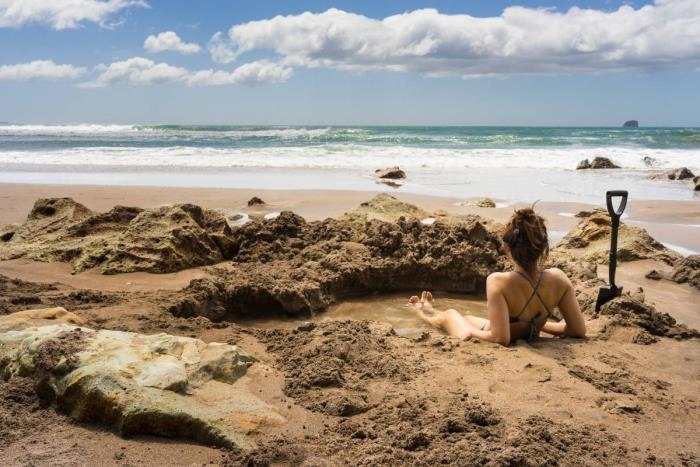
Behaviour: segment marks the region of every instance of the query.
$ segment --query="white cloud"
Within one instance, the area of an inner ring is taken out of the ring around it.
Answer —
[[[67,64],[57,64],[50,60],[35,60],[35,61],[10,65],[0,65],[0,80],[24,81],[38,79],[54,80],[61,79],[74,79],[83,75],[87,70],[82,67],[77,67]]]
[[[131,7],[149,7],[145,0],[0,0],[0,27],[20,27],[28,23],[34,22],[47,24],[57,30],[78,28],[82,22],[93,22],[105,26],[110,26],[107,22],[110,17],[121,10]]]
[[[651,71],[667,68],[694,68],[700,65],[700,0],[658,0],[653,4],[636,9],[625,5],[614,11],[572,8],[565,12],[516,6],[505,9],[501,16],[482,18],[465,15],[442,14],[433,9],[424,9],[387,17],[379,20],[334,9],[317,14],[307,12],[299,15],[282,16],[235,25],[229,31],[227,44],[215,36],[210,51],[215,61],[231,61],[243,53],[263,49],[276,51],[287,66],[324,67],[364,70],[378,69],[416,72],[429,75],[483,76],[488,75],[586,73],[638,70]]]
[[[265,60],[260,60],[239,66],[232,72],[227,72],[219,70],[204,70],[192,73],[184,79],[190,86],[205,85],[220,85],[237,84],[253,86],[255,85],[279,83],[285,82],[294,74],[291,68],[282,66],[276,63]]]
[[[99,76],[92,82],[81,83],[79,87],[103,87],[116,84],[146,85],[151,84],[178,81],[189,73],[186,69],[169,65],[165,63],[157,63],[149,59],[141,57],[134,57],[123,61],[114,62],[105,68]]]
[[[115,62],[107,66],[95,67],[101,73],[95,80],[79,84],[80,87],[95,88],[119,84],[136,85],[147,85],[161,83],[184,83],[191,86],[236,85],[256,85],[286,82],[293,74],[293,69],[266,60],[262,60],[242,65],[231,72],[220,70],[207,70],[193,71],[163,63],[157,63],[149,59],[141,57],[134,57],[126,60]]]
[[[175,51],[184,54],[191,54],[199,52],[201,48],[198,44],[192,43],[184,43],[174,31],[167,31],[166,32],[162,32],[157,35],[149,35],[144,42],[144,49],[151,53],[156,53],[166,51]]]
[[[207,48],[210,53],[211,57],[214,62],[227,64],[233,62],[237,57],[235,53],[231,49],[229,43],[224,40],[221,32],[217,32],[212,37],[208,43]]]

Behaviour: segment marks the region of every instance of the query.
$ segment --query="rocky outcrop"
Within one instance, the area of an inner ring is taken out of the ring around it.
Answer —
[[[388,168],[375,170],[375,177],[382,179],[390,179],[394,180],[401,179],[405,179],[407,174],[397,166]]]
[[[700,255],[691,255],[677,262],[671,272],[670,279],[678,283],[687,283],[699,289],[700,289]]]
[[[590,163],[588,159],[582,160],[576,167],[577,170],[588,169],[617,169],[621,167],[613,163],[610,159],[603,157],[595,157]]]
[[[495,208],[496,206],[495,202],[489,198],[480,198],[480,199],[464,201],[460,203],[460,206],[470,206],[486,208]]]
[[[696,338],[700,337],[700,332],[678,323],[667,313],[660,312],[652,305],[645,302],[643,294],[636,295],[625,293],[620,297],[616,298],[602,306],[599,314],[611,317],[614,324],[628,327],[632,326],[639,327],[653,336],[676,338],[681,339]],[[645,344],[649,342],[638,342]]]
[[[578,225],[563,238],[556,246],[553,251],[558,254],[604,264],[608,262],[609,258],[611,223],[608,213],[602,209],[597,209],[592,211],[582,211],[576,215],[582,219]],[[618,261],[630,261],[642,259],[656,259],[671,265],[678,260],[681,256],[654,239],[642,228],[621,223],[619,229],[617,255]]]
[[[426,214],[417,207],[403,203],[387,195],[380,195],[339,219],[309,222],[290,212],[283,212],[274,220],[255,220],[235,231],[233,267],[218,267],[213,270],[214,278],[193,281],[170,311],[179,316],[203,315],[217,321],[226,317],[258,316],[262,312],[280,315],[305,316],[322,311],[337,299],[342,297],[380,292],[413,291],[423,288],[468,293],[483,292],[487,275],[505,266],[505,259],[499,251],[500,240],[484,224],[481,218],[473,216],[424,224],[419,220]]]
[[[682,180],[691,179],[695,177],[692,171],[685,167],[683,167],[667,172],[666,176],[670,180]]]
[[[638,128],[639,126],[639,122],[636,120],[628,120],[630,121],[626,121],[623,125],[624,128]]]
[[[274,409],[252,394],[234,384],[255,360],[235,346],[164,334],[146,335],[118,331],[94,330],[73,324],[77,317],[61,309],[28,312],[0,317],[0,377],[6,380],[14,376],[32,377],[38,396],[77,420],[100,422],[113,426],[122,435],[141,433],[188,439],[229,448],[250,449],[255,445],[248,435],[261,427],[280,424],[285,421]]]
[[[219,262],[230,257],[232,252],[231,230],[224,216],[219,213],[189,204],[183,204],[150,209],[118,206],[105,213],[95,213],[69,198],[39,199],[24,224],[6,227],[4,231],[7,240],[0,243],[0,259],[9,259],[23,257],[46,262],[70,262],[77,273],[97,266],[106,274],[139,271],[162,273]]]

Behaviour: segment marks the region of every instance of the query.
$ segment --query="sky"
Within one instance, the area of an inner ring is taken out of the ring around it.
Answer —
[[[643,126],[700,126],[700,0],[615,1],[611,0],[547,1],[372,1],[124,0],[0,0],[0,122],[62,124],[66,123],[352,125],[473,125],[618,126],[628,119],[638,119]]]

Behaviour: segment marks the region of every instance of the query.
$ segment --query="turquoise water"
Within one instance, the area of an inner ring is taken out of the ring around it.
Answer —
[[[629,129],[618,128],[534,127],[357,127],[233,126],[158,125],[0,125],[0,151],[24,150],[50,150],[85,147],[123,147],[146,148],[161,147],[224,148],[300,147],[333,144],[380,146],[395,145],[417,147],[462,149],[497,148],[607,147],[616,146],[652,149],[700,149],[700,128],[651,128]]]

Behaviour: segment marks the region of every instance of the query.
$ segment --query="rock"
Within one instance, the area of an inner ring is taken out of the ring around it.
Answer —
[[[699,289],[700,289],[700,255],[692,255],[678,261],[675,265],[671,273],[670,279],[678,283],[687,283]]]
[[[610,159],[603,157],[595,157],[591,163],[591,169],[616,169],[621,167],[616,165]]]
[[[163,273],[220,262],[232,256],[232,232],[224,216],[220,213],[189,204],[183,204],[150,209],[117,206],[107,213],[95,213],[69,198],[41,199],[36,202],[25,223],[16,227],[10,240],[0,244],[0,259],[10,259],[22,257],[45,262],[70,262],[77,273],[97,266],[106,274],[139,271]]]
[[[142,433],[178,438],[184,438],[228,448],[250,449],[255,446],[248,434],[264,426],[283,424],[286,420],[270,406],[242,387],[233,385],[255,360],[235,346],[164,334],[148,335],[106,330],[96,330],[67,323],[65,310],[55,314],[54,324],[45,324],[51,312],[42,311],[24,312],[23,316],[11,315],[0,317],[0,326],[5,330],[0,335],[0,376],[4,379],[19,375],[34,379],[38,396],[79,421],[101,422],[113,426],[122,435]],[[8,323],[14,323],[11,331],[7,331]]]
[[[253,196],[247,203],[247,204],[249,207],[266,204],[262,199],[256,196]]]
[[[386,222],[395,222],[401,217],[407,218],[422,219],[429,217],[429,213],[414,205],[400,201],[395,197],[385,193],[381,193],[370,200],[362,203],[356,208],[342,215],[339,219],[364,223],[375,218]]]
[[[700,191],[700,176],[693,177],[694,191]]]
[[[657,281],[662,279],[662,278],[661,274],[656,270],[654,269],[650,271],[644,276],[648,279],[654,280],[658,280]]]
[[[626,121],[623,125],[624,128],[638,128],[639,126],[639,124],[637,120],[628,120],[630,121]]]
[[[590,169],[591,167],[591,165],[588,159],[583,159],[585,160],[580,161],[576,168],[576,170]]]
[[[568,256],[604,264],[608,263],[609,257],[611,222],[609,215],[606,210],[598,209],[591,211],[582,211],[576,215],[582,219],[577,226],[560,241],[553,250],[556,253],[563,253]],[[631,261],[641,259],[656,259],[671,265],[681,257],[679,254],[667,248],[662,244],[651,237],[645,229],[621,223],[619,228],[618,239],[618,262]]]
[[[692,171],[685,167],[682,167],[671,171],[666,174],[668,179],[673,180],[682,180],[691,179],[695,177]]]
[[[402,179],[406,178],[406,173],[397,166],[388,168],[375,170],[375,177],[382,179]]]
[[[397,189],[403,186],[403,182],[401,180],[391,179],[386,179],[382,178],[377,180],[377,183],[381,183],[390,187],[393,188]]]
[[[653,157],[649,156],[644,156],[642,160],[647,167],[651,167],[654,166],[658,164],[658,160]]]
[[[495,208],[496,206],[495,202],[489,198],[479,198],[481,199],[471,200],[465,201],[460,203],[460,206],[470,206],[486,208]]]
[[[668,314],[657,311],[654,306],[644,303],[643,299],[626,293],[610,301],[603,305],[600,311],[600,315],[610,316],[614,324],[625,326],[636,326],[643,329],[653,336],[659,336],[683,339],[700,337],[700,332],[678,323]],[[640,341],[639,343],[645,344],[649,342]]]
[[[586,169],[615,169],[621,167],[613,163],[610,159],[603,157],[595,157],[591,163],[587,158],[581,161],[576,168],[577,170]]]

